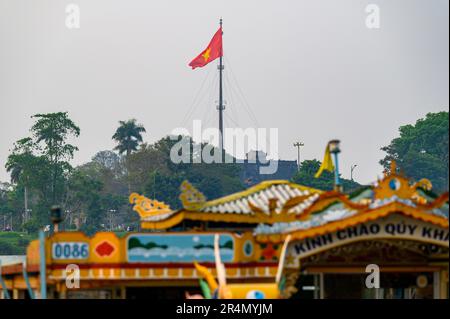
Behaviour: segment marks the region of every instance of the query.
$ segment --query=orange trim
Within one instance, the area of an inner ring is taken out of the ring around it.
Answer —
[[[357,267],[357,266],[352,267],[324,266],[313,266],[309,267],[305,267],[305,272],[309,274],[318,273],[348,274],[355,273],[366,273],[365,270],[366,266]],[[433,272],[442,270],[443,267],[431,266],[384,266],[380,265],[380,270],[382,273],[391,272]]]
[[[397,202],[393,202],[383,207],[368,211],[359,213],[352,217],[313,228],[305,230],[294,231],[290,233],[263,235],[257,235],[256,239],[260,242],[280,242],[284,240],[288,234],[292,234],[292,240],[296,239],[297,240],[303,239],[309,237],[313,237],[327,233],[334,232],[339,230],[384,217],[394,213],[399,213],[410,217],[437,225],[444,228],[449,228],[449,220],[445,218],[420,211],[415,208]]]
[[[421,209],[428,210],[434,209],[440,207],[446,203],[449,199],[449,193],[447,192],[437,197],[433,202],[425,204],[416,203],[416,206]]]
[[[169,228],[174,226],[180,223],[184,220],[185,216],[184,211],[179,211],[166,219],[158,221],[153,222],[151,221],[141,221],[141,228],[146,229],[161,230]]]
[[[276,222],[288,222],[297,220],[296,215],[292,214],[282,216],[278,215],[266,215],[265,213],[257,214],[248,214],[218,213],[208,213],[193,211],[182,210],[164,220],[152,222],[148,221],[141,221],[141,227],[145,229],[158,229],[158,230],[170,228],[178,224],[184,220],[206,221],[221,222],[251,223],[257,224],[260,223],[267,223],[272,224]]]
[[[209,212],[207,213],[199,211],[180,210],[166,219],[152,222],[146,221],[142,221],[142,228],[160,230],[169,228],[178,224],[184,220],[208,221],[223,222],[252,223],[263,223],[272,224],[278,222],[290,222],[298,220],[306,220],[311,214],[324,208],[335,201],[339,201],[349,208],[360,211],[358,215],[367,213],[369,205],[365,204],[354,203],[345,195],[335,191],[320,194],[320,195],[311,206],[307,208],[300,214],[288,214],[285,208],[281,214],[272,214],[268,215],[259,211],[256,206],[254,214],[213,213]],[[416,208],[412,208],[406,205],[399,203],[391,203],[381,208],[378,208],[371,211],[382,211],[396,204],[400,205],[409,211],[411,209],[415,212],[405,213],[406,215],[416,217],[425,221],[429,221],[437,220],[438,225],[441,218],[418,210],[430,210],[443,206],[449,199],[449,194],[448,192],[441,195],[434,201],[430,203],[424,204],[415,203]],[[288,203],[287,207],[295,203],[301,198],[306,196],[299,196],[299,198],[294,198]]]
[[[319,197],[308,207],[300,214],[296,215],[296,219],[301,220],[305,220],[313,213],[321,210],[334,203],[338,201],[340,202],[350,209],[359,210],[367,209],[369,207],[368,204],[363,204],[352,202],[348,197],[348,195],[343,194],[339,192],[334,191],[330,191],[319,195]]]

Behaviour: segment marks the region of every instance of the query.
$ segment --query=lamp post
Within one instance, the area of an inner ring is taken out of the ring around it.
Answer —
[[[32,209],[26,208],[25,211],[24,218],[24,222],[27,222],[31,217]]]
[[[153,199],[156,199],[156,175],[158,171],[157,169],[154,170],[153,183]]]
[[[60,207],[58,206],[52,206],[50,210],[50,218],[53,224],[55,233],[59,231],[59,225],[62,220],[63,220],[62,216],[62,212]]]
[[[357,166],[357,164],[353,164],[352,166],[351,164],[351,181],[353,181],[353,172],[354,170]]]
[[[331,155],[332,153],[334,158],[335,174],[335,190],[341,192],[342,188],[339,175],[339,166],[338,155],[340,152],[340,141],[336,139],[337,140],[331,140],[329,143],[329,148]]]
[[[297,147],[298,155],[298,159],[297,157],[298,163],[298,170],[300,170],[301,163],[300,160],[300,147],[304,146],[304,143],[302,142],[297,142],[292,145],[295,147]]]
[[[110,209],[109,212],[109,221],[110,227],[109,225],[109,230],[112,231],[112,223],[113,213],[117,212],[116,211],[115,209]]]
[[[71,210],[65,210],[65,229],[70,229],[72,222],[72,215],[70,211]],[[68,226],[67,224],[68,222]]]
[[[47,299],[47,280],[46,261],[45,240],[45,235],[43,230],[39,230],[39,250],[40,262],[39,260],[40,266],[39,270],[40,274],[40,299]]]

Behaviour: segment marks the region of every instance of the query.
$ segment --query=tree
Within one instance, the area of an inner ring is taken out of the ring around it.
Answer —
[[[239,178],[240,168],[237,164],[233,163],[193,163],[193,158],[200,155],[194,152],[195,149],[200,150],[206,147],[210,148],[210,145],[205,144],[197,145],[188,137],[179,136],[175,138],[166,137],[156,142],[146,156],[140,159],[140,163],[152,163],[157,164],[152,168],[148,168],[146,172],[151,172],[147,176],[144,192],[147,196],[168,203],[174,209],[181,207],[178,198],[180,192],[179,188],[184,179],[190,182],[210,200],[236,192],[243,190],[243,186]],[[189,163],[173,163],[170,157],[170,153],[171,149],[176,143],[181,141],[188,144],[191,152]],[[140,152],[140,150],[131,156],[132,158]]]
[[[120,166],[120,158],[117,154],[112,151],[107,150],[105,151],[101,151],[95,154],[93,158],[92,157],[92,162],[97,163],[103,167],[104,168],[112,170],[117,170]]]
[[[67,213],[73,216],[78,216],[79,220],[83,215],[86,222],[83,224],[88,224],[92,230],[97,229],[102,217],[101,194],[100,195],[103,185],[95,176],[90,176],[79,169],[75,169],[69,177],[67,185],[67,196],[65,206]]]
[[[52,166],[52,199],[54,203],[56,203],[58,196],[62,196],[62,192],[57,190],[58,177],[61,177],[70,167],[69,160],[73,158],[74,152],[78,150],[77,146],[67,143],[67,139],[72,136],[78,137],[80,133],[80,129],[68,116],[67,112],[56,112],[58,113],[38,114],[31,117],[37,120],[31,129],[35,142],[36,147]]]
[[[11,182],[17,186],[16,191],[18,193],[22,193],[24,200],[23,213],[24,211],[22,222],[25,223],[29,218],[29,204],[28,206],[29,197],[28,190],[33,189],[37,192],[39,192],[42,197],[45,198],[49,195],[48,190],[48,185],[50,185],[50,181],[48,178],[49,168],[49,164],[44,157],[34,155],[33,153],[34,143],[31,138],[24,138],[15,143],[13,151],[9,156],[5,166],[11,177]]]
[[[26,164],[32,155],[32,150],[33,146],[31,138],[25,138],[18,141],[14,144],[14,149],[5,166],[5,167],[10,174],[11,182],[14,183],[18,183],[19,181],[27,178],[30,172],[26,169],[30,166]]]
[[[137,124],[136,119],[131,119],[127,121],[119,121],[120,126],[117,129],[112,138],[114,140],[118,143],[114,149],[118,151],[120,155],[125,153],[126,164],[132,152],[137,150],[139,144],[143,141],[142,134],[146,132],[145,128],[141,124]],[[131,193],[131,183],[130,179],[129,170],[127,166],[127,180],[128,192]]]
[[[37,114],[31,117],[36,120],[30,130],[32,136],[17,141],[12,152],[8,157],[5,167],[10,174],[13,185],[10,195],[13,210],[17,216],[24,211],[28,218],[28,206],[32,207],[33,213],[32,220],[24,218],[24,229],[35,230],[48,222],[48,211],[50,206],[61,201],[65,197],[67,180],[72,168],[69,162],[77,148],[66,141],[70,138],[79,136],[80,130],[68,116],[65,112],[44,114]],[[20,197],[25,199],[23,207],[18,201]]]
[[[134,151],[136,151],[139,144],[143,141],[142,134],[146,132],[145,128],[141,124],[137,124],[135,119],[131,119],[127,121],[119,121],[120,125],[112,137],[118,144],[115,148],[121,155],[125,153],[127,157]]]
[[[319,169],[321,162],[315,159],[311,160],[306,160],[301,163],[301,167],[299,171],[292,179],[293,182],[299,184],[310,187],[322,190],[333,190],[334,186],[334,173],[327,171],[323,171],[319,178],[315,178],[314,176]],[[341,183],[345,192],[351,192],[357,189],[362,186],[358,183],[354,181],[341,178]]]
[[[425,118],[416,121],[415,125],[404,125],[399,128],[400,137],[393,139],[389,145],[381,148],[387,155],[379,162],[388,172],[391,161],[395,160],[399,168],[403,171],[405,175],[416,181],[425,178],[430,179],[436,191],[443,191],[448,190],[449,146],[449,137],[448,133],[449,125],[449,112],[441,112],[437,113],[428,113]]]
[[[24,215],[23,222],[25,222],[27,218],[28,210],[28,190],[29,180],[33,172],[29,170],[34,166],[29,164],[34,161],[34,157],[32,153],[32,140],[29,138],[24,138],[24,139],[17,141],[14,147],[13,154],[9,157],[7,162],[5,166],[7,170],[10,174],[12,183],[19,183],[19,181],[23,181],[24,189]]]
[[[170,161],[166,153],[162,152],[151,145],[143,143],[136,152],[130,155],[127,161],[127,166],[132,187],[135,191],[142,192],[150,176],[149,174],[153,174],[156,172],[163,174],[170,173],[170,170],[168,166],[168,161]]]

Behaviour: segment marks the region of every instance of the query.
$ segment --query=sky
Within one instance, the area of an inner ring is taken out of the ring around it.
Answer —
[[[87,162],[97,151],[111,149],[115,146],[111,138],[120,120],[135,118],[148,129],[143,139],[151,144],[179,127],[191,128],[193,119],[202,119],[204,126],[217,126],[217,71],[215,61],[204,68],[190,69],[187,64],[204,49],[217,29],[219,17],[223,17],[225,114],[225,126],[278,128],[278,152],[281,159],[297,159],[297,152],[292,143],[300,140],[305,144],[301,151],[301,159],[322,159],[326,142],[335,138],[341,139],[341,174],[348,179],[352,163],[358,165],[354,172],[355,180],[363,184],[374,181],[383,172],[378,162],[385,154],[379,149],[398,136],[398,126],[413,123],[430,112],[449,110],[449,2],[445,0],[279,0],[230,0],[224,1],[202,0],[167,0],[161,1],[131,0],[0,0],[0,181],[10,180],[4,166],[14,142],[29,135],[33,114],[66,110],[81,129],[80,137],[71,141],[80,148],[71,164],[77,165]],[[66,26],[66,6],[72,3],[80,7],[80,29],[71,29]],[[379,29],[369,29],[366,24],[368,3],[379,7]]]

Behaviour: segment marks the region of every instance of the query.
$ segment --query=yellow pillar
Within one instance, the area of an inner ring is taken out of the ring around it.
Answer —
[[[62,283],[59,283],[58,288],[59,295],[59,299],[67,299],[67,292],[66,285]]]
[[[34,295],[36,299],[41,299],[40,290],[39,288],[38,288],[34,290]]]
[[[449,298],[448,294],[449,274],[448,268],[446,269],[441,270],[440,275],[440,299],[447,299]]]

